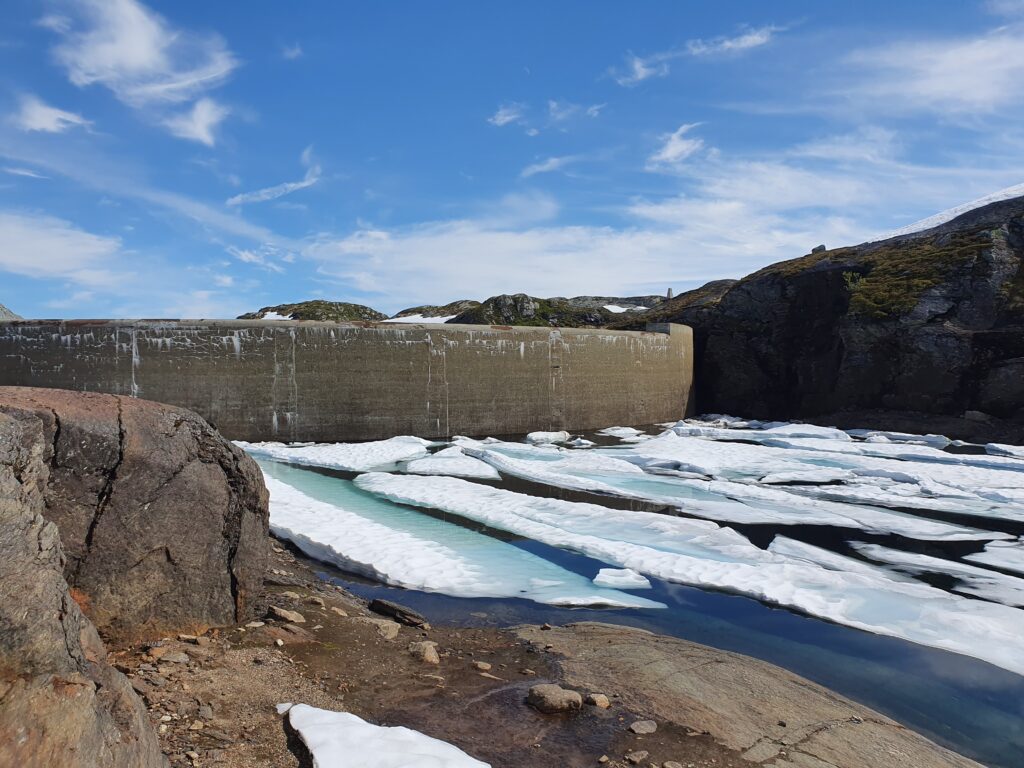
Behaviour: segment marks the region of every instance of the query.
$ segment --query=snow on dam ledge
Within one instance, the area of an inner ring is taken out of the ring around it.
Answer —
[[[158,320],[43,320],[0,323],[0,385],[50,387],[128,395],[185,407],[200,413],[232,440],[355,441],[410,434],[426,437],[509,435],[542,429],[571,431],[678,420],[687,412],[693,376],[692,330],[682,325],[651,325],[646,332],[496,326],[258,321]]]

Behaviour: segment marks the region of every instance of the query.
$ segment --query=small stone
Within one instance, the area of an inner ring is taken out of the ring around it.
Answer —
[[[492,670],[492,665],[489,663],[481,661],[476,661],[472,664],[477,670],[485,672]]]
[[[204,729],[205,723],[201,720],[196,719],[189,727],[188,730],[192,731],[196,731]]]
[[[275,641],[275,645],[279,647],[281,647],[284,645],[284,641],[282,639],[278,638]]]
[[[639,720],[641,721],[636,721],[630,725],[629,730],[638,735],[645,735],[655,733],[657,729],[657,722],[650,720]]]
[[[301,599],[301,596],[297,593],[293,591],[285,591],[280,593],[280,596],[286,599],[296,600],[296,601]]]
[[[628,753],[625,756],[626,761],[631,764],[638,764],[648,757],[649,753],[648,751],[641,750]]]
[[[606,695],[599,693],[588,693],[585,699],[586,703],[593,706],[604,709],[608,709],[610,706],[610,701]]]
[[[492,674],[488,672],[481,672],[480,677],[497,681],[504,681],[504,678],[499,677]]]
[[[178,634],[178,640],[182,642],[186,642],[190,643],[195,644],[198,638],[196,635],[186,634]]]
[[[166,724],[161,724],[158,728],[158,732],[161,734],[167,733],[168,727]]]
[[[325,601],[321,598],[317,596],[310,596],[307,600],[308,603],[322,608],[325,607]]]
[[[387,640],[393,640],[397,638],[399,633],[400,627],[399,623],[386,619],[382,619],[366,617],[360,617],[358,620],[363,623],[371,624],[375,626],[379,635]]]
[[[190,661],[190,657],[184,652],[177,651],[175,652],[165,653],[160,658],[161,662],[180,664],[186,664]]]
[[[201,705],[198,710],[198,717],[205,721],[213,719],[214,714],[211,705]]]
[[[662,768],[683,768],[683,765],[681,763],[674,761],[667,761],[662,764]]]
[[[603,764],[609,762],[610,758],[606,755],[602,755],[598,760],[598,764],[599,763]]]
[[[381,599],[374,599],[369,603],[368,608],[371,612],[377,613],[391,618],[400,623],[409,626],[429,629],[429,625],[425,617],[413,610],[394,602]]]
[[[540,629],[546,631],[551,630],[552,626],[548,623],[545,623],[541,625]]]
[[[536,676],[536,672],[533,670],[528,668],[524,668],[520,670],[520,674],[527,676]]]
[[[196,640],[196,644],[201,647],[204,647],[210,645],[212,641],[209,637],[203,636],[199,636]]]
[[[531,687],[527,697],[527,703],[543,713],[554,713],[578,710],[582,705],[582,697],[578,692],[566,689],[554,684],[540,684]]]
[[[331,606],[330,611],[341,617],[348,617],[348,613],[342,609],[335,606]]]
[[[187,756],[193,760],[197,760],[199,757],[199,753],[195,751],[189,751],[185,753],[186,755]]]
[[[409,653],[415,658],[424,663],[435,665],[440,664],[440,659],[436,649],[437,643],[432,641],[420,641],[411,643],[408,647]]]
[[[784,720],[779,720],[777,723],[778,726],[783,728],[787,727],[787,722]]]
[[[271,606],[268,611],[268,616],[286,622],[300,624],[306,621],[303,615],[295,611],[292,611],[275,606]]]
[[[161,716],[160,721],[164,723],[170,722],[173,718],[169,715],[165,715],[167,714]]]

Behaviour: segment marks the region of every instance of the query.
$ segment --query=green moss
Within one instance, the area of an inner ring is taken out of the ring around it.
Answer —
[[[971,261],[992,245],[992,237],[986,229],[969,232],[958,232],[936,238],[922,238],[899,241],[867,251],[859,260],[866,270],[860,279],[850,284],[850,311],[875,319],[893,318],[911,311],[926,291],[940,284],[956,269]]]

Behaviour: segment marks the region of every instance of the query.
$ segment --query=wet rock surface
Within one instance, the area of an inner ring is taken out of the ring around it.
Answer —
[[[0,387],[0,411],[19,410],[34,414],[42,424],[43,461],[48,465],[44,515],[57,525],[67,558],[64,572],[86,613],[105,637],[127,639],[235,623],[251,616],[253,600],[261,588],[266,559],[268,521],[267,496],[258,467],[248,456],[221,437],[211,426],[191,411],[125,397],[43,389]]]

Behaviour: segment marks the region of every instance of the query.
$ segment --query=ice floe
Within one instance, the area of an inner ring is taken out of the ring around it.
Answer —
[[[894,549],[880,545],[860,542],[849,542],[852,548],[869,559],[886,564],[900,571],[913,574],[942,574],[955,577],[957,581],[954,591],[973,595],[1006,605],[1018,607],[1024,606],[1024,579],[1011,576],[977,566],[937,557]]]
[[[465,444],[464,449],[504,473],[561,488],[613,495],[643,501],[674,506],[689,515],[724,522],[746,524],[819,525],[857,529],[877,533],[892,533],[925,540],[987,540],[1006,538],[1008,534],[939,521],[897,511],[859,504],[850,504],[795,495],[786,489],[722,480],[708,480],[647,474],[640,466],[624,459],[634,454],[621,452],[611,453],[566,451],[553,457],[511,456],[495,451],[493,446]],[[799,475],[794,471],[775,475]],[[834,474],[837,470],[816,470]]]
[[[630,569],[623,569],[601,568],[593,580],[596,585],[623,589],[640,589],[651,588],[651,583],[646,577]]]
[[[984,551],[967,555],[964,559],[1018,573],[1024,574],[1024,538],[1013,541],[994,541],[986,544]]]
[[[526,439],[529,443],[540,444],[565,443],[571,439],[570,433],[565,431],[537,431],[527,434]]]
[[[353,714],[320,709],[304,704],[283,704],[278,706],[278,712],[285,715],[312,755],[314,768],[491,768],[488,764],[473,758],[453,745],[402,726],[388,727],[373,725]]]
[[[973,656],[1015,672],[1024,674],[1024,611],[1002,605],[961,597],[923,584],[897,581],[882,574],[831,569],[773,552],[761,550],[733,530],[705,522],[630,511],[613,510],[596,505],[533,497],[448,477],[410,477],[377,472],[359,476],[354,482],[361,488],[400,503],[440,509],[557,547],[572,549],[606,563],[671,582],[738,593],[852,627]]]
[[[1002,456],[1024,459],[1024,447],[997,443],[987,443],[985,447],[986,452],[991,455]]]
[[[465,454],[459,446],[450,446],[425,458],[415,459],[405,464],[405,471],[413,474],[434,475],[445,475],[483,479],[499,479],[500,475],[497,470],[485,462]]]
[[[575,606],[664,607],[659,603],[595,585],[588,579],[505,542],[458,525],[394,505],[359,491],[349,481],[328,477],[297,468],[268,463],[264,465],[266,483],[270,492],[270,524],[274,535],[291,541],[309,556],[355,573],[397,586],[466,597],[520,597],[547,604]]]
[[[638,436],[644,434],[642,430],[631,427],[613,426],[598,431],[598,434],[608,436],[622,438],[626,438]]]
[[[249,443],[236,440],[237,445],[253,455],[291,463],[350,471],[364,471],[380,468],[387,468],[398,462],[411,460],[428,455],[427,447],[431,445],[430,441],[411,436],[398,436],[386,440],[357,443],[336,443],[293,446],[286,443],[274,442]]]

